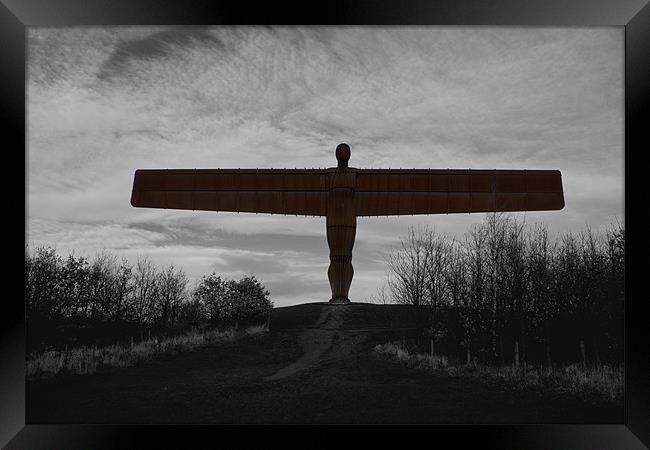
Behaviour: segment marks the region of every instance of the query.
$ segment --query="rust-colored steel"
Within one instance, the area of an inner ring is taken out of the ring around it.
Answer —
[[[328,273],[332,294],[331,303],[348,303],[349,288],[353,277],[352,253],[356,232],[356,216],[368,216],[558,210],[565,206],[560,172],[555,170],[389,169],[360,169],[347,167],[351,149],[344,143],[336,148],[337,168],[317,169],[209,169],[136,170],[130,203],[135,207],[159,208],[321,216],[326,216],[327,239],[330,250],[330,262]]]

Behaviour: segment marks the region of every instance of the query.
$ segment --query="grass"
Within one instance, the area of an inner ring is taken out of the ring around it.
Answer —
[[[262,335],[268,331],[265,325],[248,327],[239,333],[232,329],[222,330],[193,330],[182,335],[164,338],[154,337],[135,343],[131,341],[130,345],[122,345],[118,344],[101,347],[92,347],[84,346],[71,349],[57,350],[48,350],[29,356],[26,363],[26,373],[28,378],[35,379],[49,378],[59,375],[85,375],[92,374],[104,367],[126,367],[135,365],[141,362],[150,360],[164,354],[173,356],[211,343],[232,341],[242,336],[251,336]]]
[[[530,365],[517,367],[513,366],[497,367],[493,366],[472,364],[468,365],[451,365],[445,356],[411,353],[397,343],[378,344],[373,349],[377,354],[396,359],[405,363],[410,367],[425,370],[443,372],[450,376],[474,376],[493,381],[504,382],[516,389],[524,389],[539,388],[550,389],[561,394],[567,394],[578,395],[585,398],[599,398],[607,401],[618,402],[622,401],[624,372],[623,367],[606,365],[586,367],[576,364],[551,369],[541,366]]]

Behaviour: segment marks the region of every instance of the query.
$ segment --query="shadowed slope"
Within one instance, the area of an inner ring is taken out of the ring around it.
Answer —
[[[457,377],[415,370],[402,363],[378,357],[371,349],[377,344],[401,338],[411,330],[414,318],[408,307],[396,305],[311,303],[274,309],[269,334],[212,345],[170,358],[157,360],[139,366],[71,379],[27,384],[27,423],[621,423],[623,406],[591,403],[571,397],[533,389],[521,393],[504,384],[484,382],[474,378]]]

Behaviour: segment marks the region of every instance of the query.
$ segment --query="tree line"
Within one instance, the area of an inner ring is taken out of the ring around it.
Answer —
[[[241,323],[262,323],[268,319],[272,305],[268,292],[253,274],[237,280],[222,279],[214,273],[203,277],[194,287],[190,287],[188,277],[182,269],[173,266],[157,267],[148,257],[141,257],[133,264],[106,251],[98,252],[93,259],[71,254],[64,258],[50,246],[41,246],[31,250],[26,248],[25,267],[25,307],[27,323],[28,341],[39,345],[54,340],[58,330],[65,327],[73,329],[72,333],[79,334],[79,330],[90,328],[113,337],[138,330],[160,331],[210,325],[223,326],[237,326]]]
[[[622,362],[623,339],[625,230],[621,225],[611,226],[606,232],[596,233],[588,228],[578,233],[565,233],[553,239],[544,225],[528,226],[511,215],[496,213],[486,216],[483,222],[476,224],[460,239],[452,239],[429,228],[413,228],[387,256],[388,273],[388,295],[393,302],[414,305],[426,343],[467,362],[478,360],[495,364],[539,362],[550,366],[557,362],[579,361],[583,363]]]

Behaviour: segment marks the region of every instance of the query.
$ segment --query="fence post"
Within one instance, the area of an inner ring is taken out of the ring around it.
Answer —
[[[584,340],[580,340],[580,349],[582,361],[583,368],[586,368],[586,354],[585,349]]]
[[[519,345],[517,340],[515,340],[514,347],[514,358],[515,366],[518,370],[519,368]]]

